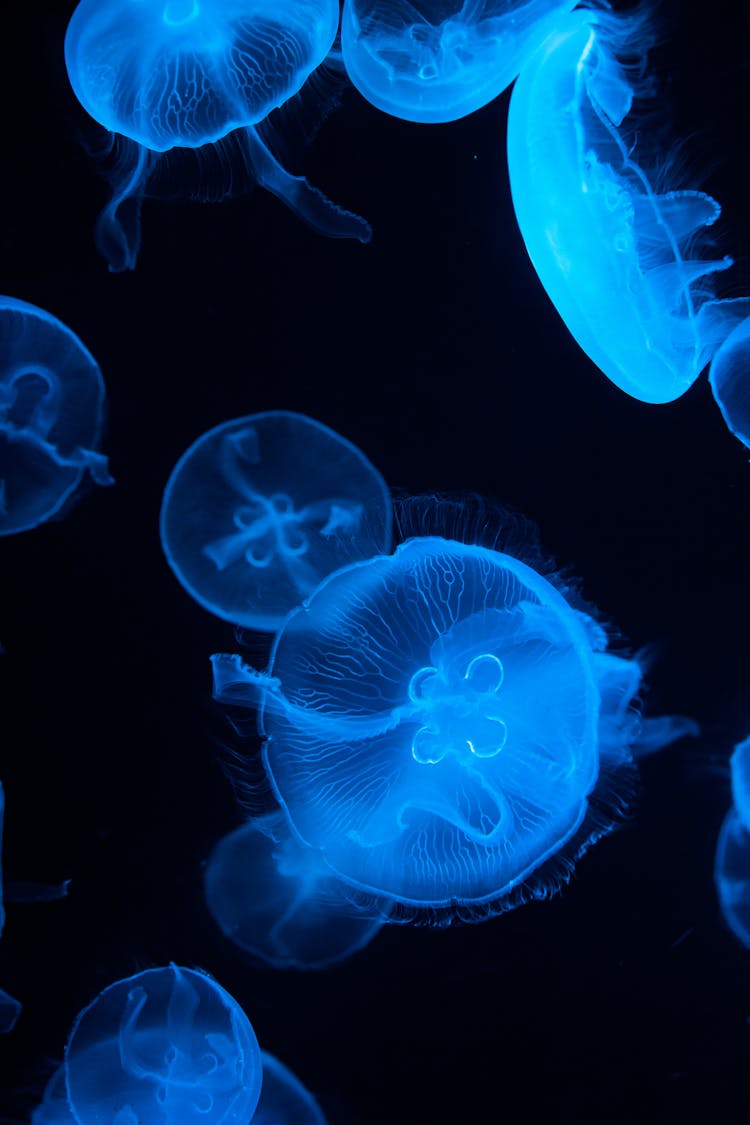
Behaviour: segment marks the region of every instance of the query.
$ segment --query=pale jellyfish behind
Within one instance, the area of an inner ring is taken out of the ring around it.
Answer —
[[[203,435],[179,458],[165,489],[161,513],[161,538],[166,558],[183,587],[207,610],[233,623],[259,630],[274,631],[293,607],[301,603],[329,572],[389,548],[391,535],[391,498],[382,477],[359,449],[329,428],[304,415],[283,411],[273,411],[228,421]]]
[[[715,863],[715,879],[719,901],[725,921],[740,942],[750,949],[750,737],[736,746],[730,762],[733,805],[723,822],[718,841]]]
[[[633,397],[649,403],[666,403],[679,397],[691,386],[727,334],[750,310],[748,300],[716,300],[713,296],[714,275],[733,264],[729,257],[710,257],[707,232],[720,216],[720,204],[701,191],[655,189],[654,180],[664,181],[671,171],[662,154],[652,177],[635,159],[647,130],[629,127],[634,98],[648,89],[638,72],[651,34],[641,10],[621,15],[583,9],[565,17],[522,71],[512,93],[508,126],[508,160],[514,211],[532,264],[561,317],[580,346],[609,379]]]
[[[730,430],[746,447],[750,448],[750,318],[741,322],[727,337],[714,356],[709,370],[709,380],[714,397]]]
[[[444,122],[458,119],[484,106],[507,88],[533,53],[564,14],[573,8],[577,0],[356,0],[354,0],[345,0],[342,17],[342,54],[347,73],[361,94],[374,106],[394,116],[415,122]]]
[[[242,130],[242,161],[251,168],[254,180],[283,200],[298,215],[322,234],[368,241],[371,233],[367,222],[337,207],[302,177],[289,174],[279,163],[258,130],[270,113],[293,97],[328,54],[338,29],[338,0],[138,0],[81,0],[69,23],[65,41],[66,64],[72,88],[85,110],[108,131],[130,139],[131,147],[120,162],[112,199],[100,218],[97,235],[99,246],[115,270],[135,267],[140,240],[140,201],[146,192],[160,153],[215,144],[236,130]]]

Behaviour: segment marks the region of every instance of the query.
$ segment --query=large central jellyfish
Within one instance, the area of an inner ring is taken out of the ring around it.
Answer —
[[[438,908],[486,903],[508,895],[573,840],[576,855],[613,824],[608,814],[587,815],[614,778],[627,774],[635,742],[652,749],[693,728],[680,720],[661,719],[642,724],[632,703],[642,681],[639,663],[608,653],[606,631],[535,570],[510,554],[435,536],[405,540],[394,553],[347,567],[327,578],[301,607],[290,614],[276,638],[267,674],[258,673],[233,656],[213,657],[216,695],[231,704],[259,702],[265,766],[278,800],[301,839],[320,852],[336,874],[362,892],[405,906]]]
[[[388,0],[345,0],[342,17],[342,54],[348,74],[362,95],[376,107],[397,117],[416,122],[444,122],[461,118],[488,103],[508,86],[564,13],[572,9],[576,0]]]
[[[674,174],[662,155],[651,179],[633,154],[645,131],[627,130],[634,99],[646,89],[633,62],[641,66],[649,33],[640,9],[621,16],[581,9],[562,21],[521,73],[512,94],[508,125],[508,161],[513,203],[520,230],[536,272],[573,337],[608,378],[633,397],[652,404],[673,401],[689,388],[733,325],[749,312],[747,300],[713,300],[713,275],[731,266],[731,258],[708,255],[706,231],[720,217],[720,204],[700,190],[664,190]]]
[[[371,234],[367,222],[335,206],[303,178],[290,175],[274,156],[256,128],[275,110],[294,96],[329,53],[338,27],[337,0],[138,0],[81,0],[71,19],[65,39],[66,66],[73,90],[86,111],[108,130],[135,142],[129,156],[121,162],[112,200],[99,221],[98,240],[113,269],[133,268],[139,246],[138,201],[144,194],[158,155],[176,148],[196,149],[219,141],[236,129],[244,130],[244,159],[251,167],[254,180],[275,194],[314,228],[333,237],[353,237],[367,242]]]

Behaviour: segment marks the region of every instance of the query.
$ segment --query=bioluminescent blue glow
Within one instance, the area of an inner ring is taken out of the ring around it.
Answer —
[[[251,1120],[259,1098],[262,1076],[260,1050],[251,1024],[235,1000],[206,973],[173,965],[142,972],[108,986],[77,1016],[65,1050],[65,1074],[69,1106],[80,1125],[110,1122],[120,1125],[217,1125],[232,1122],[245,1125]]]
[[[346,886],[336,877],[317,850],[306,847],[291,830],[283,813],[277,813],[246,823],[222,839],[212,853],[205,871],[205,891],[208,908],[224,934],[244,951],[277,968],[320,969],[341,961],[367,944],[382,926],[382,919],[368,917],[346,898]]]
[[[750,318],[739,323],[721,345],[712,359],[709,374],[709,379],[714,397],[730,430],[746,447],[750,448]]]
[[[40,308],[20,300],[0,296],[0,535],[7,535],[31,529],[52,518],[61,516],[69,507],[87,475],[99,485],[112,484],[106,457],[98,451],[104,417],[105,391],[100,369],[92,356],[75,334],[55,317]]]
[[[112,199],[98,223],[98,243],[113,269],[134,268],[140,241],[139,204],[154,168],[154,155],[176,148],[195,149],[218,142],[234,130],[244,130],[244,160],[251,166],[255,181],[282,199],[294,212],[323,234],[369,241],[369,224],[331,203],[302,177],[290,175],[279,163],[256,128],[274,110],[292,98],[327,55],[337,32],[338,0],[137,0],[81,0],[69,23],[65,41],[65,59],[72,88],[85,110],[106,129],[134,141],[136,147],[120,162]]]
[[[462,117],[490,102],[508,86],[563,15],[573,8],[577,0],[376,0],[345,0],[342,17],[342,54],[348,75],[362,95],[376,107],[396,117],[416,122],[448,122]]]
[[[733,805],[723,822],[718,841],[715,862],[715,880],[720,906],[726,923],[735,935],[746,947],[750,948],[750,737],[736,746],[730,762]]]
[[[302,602],[332,570],[389,549],[391,532],[391,507],[388,489],[379,473],[353,444],[309,417],[285,411],[272,411],[229,421],[204,434],[181,456],[166,486],[161,513],[161,538],[167,560],[185,589],[207,610],[233,623],[260,630],[275,631],[289,611]]]
[[[288,1068],[272,1055],[262,1051],[263,1081],[259,1103],[252,1119],[252,1125],[326,1125],[326,1120],[319,1106],[311,1094]]]
[[[712,275],[731,266],[731,258],[711,258],[701,253],[706,229],[720,217],[719,203],[701,191],[656,191],[652,182],[666,180],[669,168],[655,168],[651,178],[635,158],[633,140],[625,131],[637,87],[632,73],[617,58],[643,56],[646,30],[641,14],[618,16],[582,9],[562,21],[521,73],[512,94],[508,127],[508,159],[513,202],[517,220],[534,268],[570,332],[595,364],[620,388],[641,401],[660,404],[676,399],[690,387],[737,319],[748,312],[747,302],[711,300]]]
[[[613,819],[600,811],[590,831],[583,825],[598,782],[609,784],[632,766],[631,748],[640,740],[650,750],[692,729],[692,724],[666,719],[642,725],[632,702],[642,682],[639,663],[608,652],[605,629],[571,605],[552,583],[520,560],[495,550],[433,536],[404,541],[391,556],[373,558],[332,573],[300,608],[291,613],[276,636],[267,673],[259,673],[229,654],[213,657],[215,695],[228,703],[259,707],[265,766],[276,796],[300,837],[356,889],[405,906],[436,907],[498,902],[576,837],[576,855],[612,826]]]

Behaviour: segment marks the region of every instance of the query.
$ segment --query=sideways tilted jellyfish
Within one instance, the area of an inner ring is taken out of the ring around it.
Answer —
[[[195,1121],[205,1125],[248,1124],[253,1121],[291,1125],[296,1118],[285,1116],[289,1098],[305,1096],[316,1110],[315,1101],[277,1060],[261,1053],[250,1021],[232,996],[204,971],[172,965],[140,972],[105,988],[77,1017],[66,1046],[64,1062],[51,1078],[42,1101],[32,1116],[32,1125],[60,1125],[74,1121],[81,1125],[188,1125]],[[308,1112],[297,1119],[302,1123],[324,1121]]]
[[[321,852],[304,844],[292,830],[285,815],[279,811],[248,821],[219,841],[207,862],[205,873],[205,894],[209,910],[225,936],[252,957],[280,969],[322,969],[342,961],[366,945],[382,927],[383,919],[369,916],[353,901],[347,887],[326,863]]]
[[[391,498],[381,475],[354,445],[325,426],[304,415],[283,411],[272,411],[228,421],[201,436],[180,458],[166,485],[161,512],[161,538],[166,558],[183,587],[207,610],[233,623],[258,630],[275,631],[290,610],[308,597],[327,574],[343,566],[389,549],[391,534]]]
[[[573,860],[614,824],[631,797],[634,757],[696,730],[690,719],[641,719],[635,702],[643,676],[638,660],[609,651],[607,633],[566,589],[511,554],[476,543],[428,535],[404,540],[393,554],[355,563],[330,575],[284,622],[274,640],[268,670],[255,671],[234,654],[213,656],[215,694],[222,701],[258,708],[265,769],[275,797],[297,835],[322,858],[369,912],[400,920],[427,912],[429,920],[457,914],[470,921],[549,893],[570,875]]]
[[[131,141],[119,163],[112,199],[100,218],[96,240],[113,270],[134,268],[140,243],[140,204],[160,155],[175,149],[195,150],[218,143],[236,130],[242,130],[242,161],[250,167],[254,180],[283,200],[296,214],[324,235],[369,241],[371,231],[366,221],[337,207],[302,177],[292,175],[280,165],[259,130],[268,115],[293,97],[328,54],[337,32],[339,11],[335,0],[142,0],[81,0],[68,25],[64,55],[71,85],[83,108],[106,129]]]
[[[342,54],[347,73],[361,94],[376,107],[396,117],[416,122],[445,122],[458,119],[486,105],[510,85],[528,59],[566,13],[575,6],[575,0],[408,0],[345,0],[342,16]]]
[[[730,430],[746,447],[750,448],[750,319],[745,319],[729,334],[714,356],[709,371],[709,380],[714,397]]]
[[[729,257],[710,257],[709,229],[720,216],[720,204],[702,191],[656,189],[670,177],[670,165],[647,169],[638,159],[646,131],[641,120],[630,128],[633,102],[653,89],[643,75],[643,61],[651,32],[640,8],[634,14],[615,14],[581,9],[566,17],[522,70],[512,94],[508,121],[508,157],[511,189],[516,218],[534,268],[572,336],[604,374],[626,393],[651,404],[676,400],[691,386],[727,334],[750,310],[748,300],[716,300],[713,295],[714,275],[733,264]]]
[[[45,310],[11,297],[0,297],[0,536],[29,530],[50,519],[62,516],[74,502],[86,477],[101,485],[113,484],[106,457],[98,451],[104,419],[105,389],[100,369],[89,351],[70,329]]]
[[[750,737],[736,746],[730,762],[733,804],[724,821],[719,835],[715,863],[715,880],[720,906],[726,923],[735,935],[746,947],[750,948]]]

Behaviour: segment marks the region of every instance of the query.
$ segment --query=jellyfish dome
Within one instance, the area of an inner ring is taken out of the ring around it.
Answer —
[[[97,240],[113,271],[134,267],[140,242],[140,201],[147,192],[158,154],[177,148],[197,149],[217,143],[235,130],[243,130],[242,163],[250,166],[254,180],[275,194],[315,229],[330,236],[368,241],[372,232],[365,221],[337,207],[302,177],[289,174],[280,164],[255,126],[262,126],[270,113],[293,98],[327,55],[336,35],[339,11],[336,0],[81,0],[69,23],[65,40],[65,59],[70,82],[81,105],[104,128],[127,139],[133,144],[115,166],[113,195],[98,224]]]
[[[718,349],[712,360],[709,373],[709,380],[714,397],[730,430],[746,447],[750,448],[750,318],[742,321],[727,337]]]
[[[700,190],[655,190],[647,172],[636,161],[636,133],[626,131],[633,101],[643,91],[634,78],[635,70],[619,60],[642,60],[651,32],[638,9],[620,16],[580,9],[564,19],[522,71],[512,93],[508,124],[508,155],[511,189],[516,218],[534,268],[571,334],[600,370],[625,392],[647,403],[668,403],[689,389],[730,329],[749,312],[747,300],[717,300],[712,297],[713,275],[731,266],[731,259],[705,256],[706,230],[720,217],[720,204]],[[670,175],[670,166],[654,169],[654,179],[664,183]]]
[[[730,764],[733,805],[726,817],[720,831],[715,862],[715,880],[719,901],[725,921],[735,935],[746,947],[750,948],[750,737],[735,747]]]
[[[563,15],[573,8],[577,0],[382,0],[345,0],[342,17],[342,54],[349,77],[363,96],[376,107],[394,116],[415,122],[448,122],[462,117],[489,103],[506,88]]]
[[[326,1119],[315,1099],[290,1070],[275,1057],[264,1051],[262,1055],[263,1075],[263,1083],[259,1102],[252,1120],[253,1125],[326,1125]]]
[[[327,573],[390,548],[391,505],[388,489],[379,473],[353,444],[309,417],[285,411],[272,411],[229,421],[204,434],[181,456],[166,485],[161,512],[161,539],[168,562],[182,585],[205,609],[233,623],[260,630],[275,631],[289,611],[311,593]]]
[[[66,512],[87,475],[99,485],[112,484],[106,457],[98,451],[104,416],[105,391],[100,369],[92,356],[75,334],[51,314],[33,305],[11,297],[0,297],[0,536],[23,532]]]
[[[279,812],[250,821],[218,841],[205,870],[205,891],[208,908],[224,935],[249,954],[277,968],[320,969],[338,963],[365,946],[383,926],[382,917],[370,917],[347,898],[347,886],[339,880],[318,851],[306,846],[292,831],[284,815]]]
[[[69,1105],[78,1125],[188,1125],[193,1122],[216,1125],[232,1122],[248,1125],[259,1099],[262,1076],[260,1052],[252,1026],[237,1002],[206,973],[173,965],[139,973],[105,988],[77,1017],[65,1050],[65,1073]]]
[[[235,656],[214,656],[214,688],[219,699],[259,706],[265,766],[276,796],[299,836],[356,889],[409,907],[446,908],[500,901],[576,836],[578,853],[613,824],[600,816],[595,829],[578,838],[598,779],[632,765],[630,748],[639,738],[664,744],[685,731],[668,719],[647,733],[631,705],[642,678],[638,663],[606,652],[606,632],[591,618],[571,605],[553,584],[519,559],[485,547],[430,536],[405,540],[393,554],[354,564],[327,577],[304,604],[291,613],[275,638],[268,672],[257,673]]]

